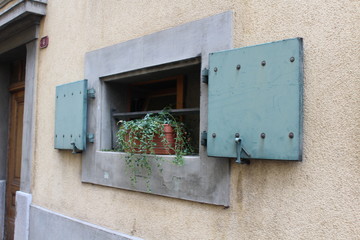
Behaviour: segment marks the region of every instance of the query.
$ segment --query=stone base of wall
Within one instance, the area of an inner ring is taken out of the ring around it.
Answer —
[[[28,239],[35,240],[47,239],[58,240],[70,239],[85,240],[99,240],[103,239],[112,240],[142,240],[139,238],[123,234],[104,228],[100,226],[88,223],[77,219],[71,218],[35,205],[31,205],[30,210],[30,238]]]
[[[29,235],[29,223],[30,209],[30,205],[32,201],[32,195],[24,192],[18,191],[16,193],[16,213],[15,224],[14,239],[17,240],[27,240]]]

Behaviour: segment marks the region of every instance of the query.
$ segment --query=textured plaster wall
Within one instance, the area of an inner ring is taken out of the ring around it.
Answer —
[[[147,239],[357,239],[360,234],[360,141],[360,72],[359,68],[360,54],[360,1],[355,0],[333,1],[263,0],[183,1],[127,1],[123,0],[89,1],[54,0],[48,2],[47,15],[41,23],[41,35],[48,35],[50,39],[49,47],[40,51],[39,56],[35,160],[33,164],[33,201],[36,205],[115,230]],[[208,205],[81,183],[80,179],[81,169],[80,156],[53,149],[55,85],[83,79],[84,54],[89,51],[135,38],[184,23],[223,12],[231,9],[234,14],[234,46],[239,47],[300,36],[304,38],[305,65],[304,108],[304,159],[302,163],[266,161],[253,161],[250,166],[232,164],[231,191],[231,206],[227,209]]]

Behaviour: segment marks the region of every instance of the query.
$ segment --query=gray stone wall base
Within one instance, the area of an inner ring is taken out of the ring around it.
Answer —
[[[16,209],[15,228],[14,239],[17,240],[27,240],[29,235],[29,223],[30,209],[30,205],[32,201],[32,195],[30,194],[19,191],[17,191],[16,194]]]
[[[4,226],[5,208],[5,199],[6,185],[6,181],[4,180],[0,180],[0,239],[3,239],[4,235]]]
[[[49,239],[54,240],[62,240],[66,239],[87,240],[142,240],[139,238],[127,235],[114,231],[83,221],[65,216],[61,214],[57,213],[35,205],[31,205],[30,210],[30,240],[45,240]]]

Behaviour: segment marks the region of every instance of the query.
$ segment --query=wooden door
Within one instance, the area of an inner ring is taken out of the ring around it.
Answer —
[[[11,95],[10,100],[10,113],[9,136],[7,174],[6,199],[6,206],[5,229],[5,240],[12,240],[14,236],[14,227],[16,210],[15,203],[16,191],[20,190],[21,163],[22,147],[23,118],[24,106],[24,83],[20,82],[11,85],[10,91]]]

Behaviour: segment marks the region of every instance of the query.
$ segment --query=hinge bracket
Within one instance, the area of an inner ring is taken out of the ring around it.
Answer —
[[[201,134],[201,145],[206,147],[207,145],[207,132],[205,131],[204,130]]]
[[[206,68],[205,67],[202,71],[202,82],[208,84],[208,82],[209,70]]]
[[[237,158],[235,162],[237,163],[244,164],[250,164],[250,161],[247,159],[245,159],[241,158],[241,153],[244,152],[248,157],[252,157],[251,156],[245,149],[244,147],[243,149],[242,143],[242,139],[239,137],[235,137],[236,148],[236,152]]]
[[[94,143],[94,134],[90,133],[87,134],[87,139],[89,143]]]
[[[75,154],[82,153],[82,150],[81,150],[77,148],[75,142],[71,142],[72,148],[72,154]]]
[[[95,89],[93,88],[89,89],[87,91],[88,98],[90,98],[94,99],[95,97]]]

